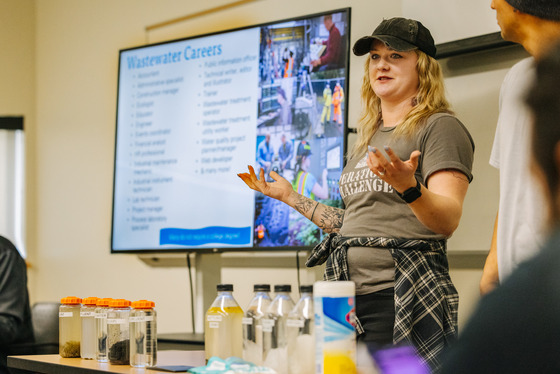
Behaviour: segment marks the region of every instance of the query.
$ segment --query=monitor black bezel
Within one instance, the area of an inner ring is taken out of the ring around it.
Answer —
[[[160,248],[115,249],[113,245],[114,241],[115,197],[115,193],[117,169],[116,165],[117,161],[118,131],[118,117],[121,63],[123,62],[121,57],[124,52],[179,42],[249,29],[319,17],[329,14],[346,12],[347,26],[346,60],[347,62],[345,74],[346,90],[343,115],[344,121],[344,126],[342,139],[343,151],[342,164],[344,168],[346,161],[345,152],[347,152],[348,144],[348,135],[350,131],[348,125],[348,102],[350,58],[351,7],[346,7],[278,20],[219,31],[169,40],[127,48],[120,49],[118,61],[117,94],[115,129],[115,141],[113,163],[113,182],[112,195],[110,251],[111,254],[162,254],[166,253],[170,254],[185,253],[209,253],[250,252],[262,252],[266,253],[275,252],[297,252],[310,250],[313,246],[288,246],[258,247],[254,246],[248,247],[210,247],[198,248],[194,247]]]

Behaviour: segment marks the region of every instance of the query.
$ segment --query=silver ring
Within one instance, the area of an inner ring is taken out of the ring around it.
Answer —
[[[385,174],[385,170],[381,171],[378,171],[378,173],[380,176],[384,176]]]

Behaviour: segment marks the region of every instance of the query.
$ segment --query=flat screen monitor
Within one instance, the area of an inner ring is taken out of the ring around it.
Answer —
[[[343,206],[337,186],[347,142],[347,108],[350,20],[350,9],[346,8],[296,18],[161,43],[119,50],[119,58],[111,249],[111,253],[173,252],[255,250],[287,250],[307,248],[317,243],[322,234],[318,228],[287,205],[249,189],[237,175],[251,165],[257,170],[274,171],[290,182],[294,189],[313,199],[332,206]]]

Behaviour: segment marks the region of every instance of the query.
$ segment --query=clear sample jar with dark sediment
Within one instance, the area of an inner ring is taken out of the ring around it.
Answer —
[[[96,360],[99,362],[108,362],[107,337],[107,312],[109,308],[109,303],[112,298],[103,298],[97,300],[97,306],[95,312],[96,340]]]
[[[108,361],[110,364],[125,365],[129,364],[130,349],[129,334],[129,318],[131,309],[130,306],[131,304],[129,300],[121,299],[114,299],[109,302],[109,308],[107,312],[107,337]]]

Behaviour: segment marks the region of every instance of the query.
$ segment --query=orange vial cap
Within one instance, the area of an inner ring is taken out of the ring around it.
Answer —
[[[132,307],[136,309],[149,309],[155,307],[155,303],[153,301],[145,300],[137,300],[139,301],[135,301],[132,303]]]
[[[123,299],[113,299],[109,301],[109,307],[113,307],[120,308],[128,307],[132,304],[131,303],[129,300]]]
[[[107,307],[109,306],[109,302],[113,299],[111,298],[99,298],[96,305],[102,307]]]
[[[82,299],[78,297],[73,296],[69,296],[61,299],[61,304],[80,304],[82,301]]]
[[[94,297],[88,297],[81,300],[83,305],[93,306],[97,305],[97,300],[100,298]]]

